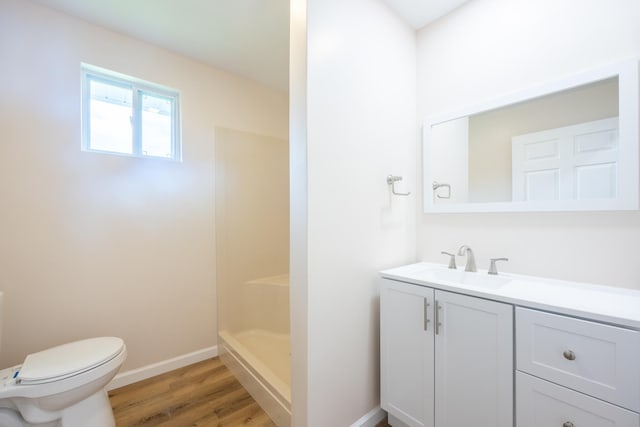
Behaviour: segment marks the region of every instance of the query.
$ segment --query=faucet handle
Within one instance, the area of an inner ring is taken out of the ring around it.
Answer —
[[[488,274],[495,275],[499,274],[498,273],[496,266],[496,262],[499,261],[508,261],[508,258],[491,258],[490,261],[490,266],[488,272]]]
[[[448,268],[451,269],[455,269],[457,268],[455,260],[455,254],[444,251],[443,251],[440,253],[446,255],[450,256],[450,258]]]

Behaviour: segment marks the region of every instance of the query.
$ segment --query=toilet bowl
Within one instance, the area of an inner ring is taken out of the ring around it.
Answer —
[[[69,343],[40,352],[28,355],[22,365],[0,370],[0,427],[23,427],[35,425],[41,427],[116,427],[109,399],[105,387],[117,373],[126,357],[126,347],[122,339],[114,337],[100,337]]]

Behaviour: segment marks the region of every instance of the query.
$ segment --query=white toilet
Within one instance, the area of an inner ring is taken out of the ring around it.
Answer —
[[[105,387],[116,374],[126,357],[126,347],[122,339],[114,337],[102,337],[77,341],[28,355],[22,365],[0,370],[0,427],[116,427],[109,399]],[[2,303],[2,295],[0,291],[0,308]]]

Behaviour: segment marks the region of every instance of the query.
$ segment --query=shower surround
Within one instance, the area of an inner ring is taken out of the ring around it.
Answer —
[[[289,312],[289,191],[288,142],[276,138],[229,129],[215,128],[216,182],[216,253],[218,320],[218,346],[222,360],[279,427],[288,427],[291,422],[291,378]]]

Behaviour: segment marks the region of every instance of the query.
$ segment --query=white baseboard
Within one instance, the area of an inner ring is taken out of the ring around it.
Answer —
[[[149,365],[117,374],[113,380],[109,384],[106,388],[109,391],[121,387],[171,371],[192,364],[211,358],[218,356],[218,346],[213,346],[207,348]]]
[[[386,412],[379,407],[376,407],[369,412],[363,416],[349,427],[374,427],[386,417]]]

